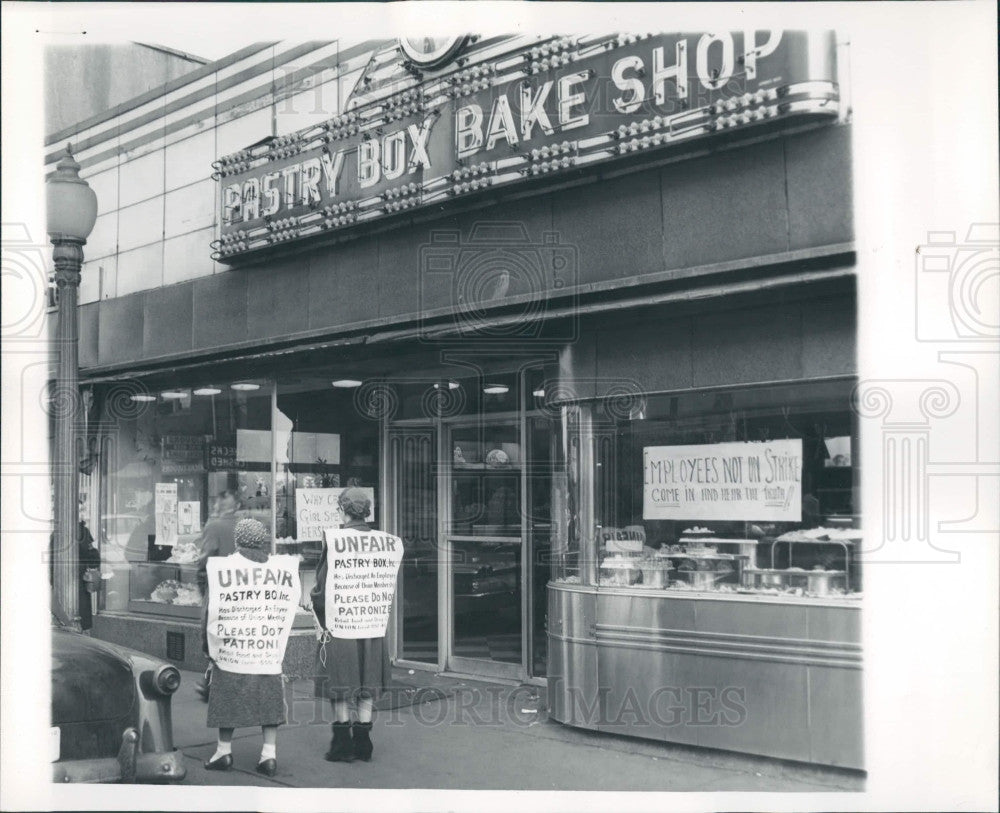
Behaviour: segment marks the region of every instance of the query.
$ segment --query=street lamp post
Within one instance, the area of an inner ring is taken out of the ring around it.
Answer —
[[[52,244],[58,299],[56,342],[58,369],[51,402],[55,411],[55,445],[52,469],[55,487],[53,565],[53,585],[54,597],[67,616],[75,622],[79,616],[79,562],[77,540],[79,509],[76,434],[79,415],[77,304],[83,258],[83,247],[96,222],[97,202],[95,193],[79,175],[80,165],[72,158],[71,147],[67,145],[66,154],[46,181],[47,230]]]

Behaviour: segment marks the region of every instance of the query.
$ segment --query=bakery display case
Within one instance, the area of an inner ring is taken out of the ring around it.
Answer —
[[[628,411],[601,416],[602,404],[578,404],[564,409],[564,439],[569,470],[560,548],[579,550],[578,568],[556,559],[548,589],[549,685],[550,717],[565,724],[613,733],[855,769],[863,768],[861,608],[862,604],[861,531],[853,419],[847,410],[852,382],[844,381],[642,397]],[[742,710],[738,723],[705,724],[705,718],[724,720],[726,691],[738,691]],[[705,705],[686,705],[694,686]]]
[[[790,531],[776,537],[759,539],[717,537],[707,528],[686,529],[675,543],[666,543],[655,549],[640,543],[630,550],[623,548],[619,539],[599,551],[598,585],[602,587],[632,587],[643,590],[673,590],[778,596],[793,598],[838,598],[855,601],[860,598],[860,568],[850,552],[862,540],[859,529],[818,527],[813,529]],[[807,568],[794,564],[794,549],[809,548],[808,554],[798,553]],[[762,568],[759,560],[761,548],[769,550],[769,559]],[[783,568],[778,566],[777,552],[784,546]]]
[[[169,616],[188,619],[201,619],[202,596],[197,583],[197,563],[184,564],[167,562],[133,562],[129,575],[129,610],[133,612]]]

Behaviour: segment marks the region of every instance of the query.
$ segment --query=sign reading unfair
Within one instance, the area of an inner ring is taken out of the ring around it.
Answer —
[[[802,439],[786,439],[767,442],[738,442],[703,445],[645,447],[643,451],[644,479],[643,519],[714,520],[801,522]]]
[[[403,554],[403,543],[400,538],[380,531],[344,528],[325,531],[328,568],[325,592],[325,605],[326,627],[333,637],[352,639],[381,637],[385,635],[395,592],[397,575]]]
[[[795,123],[834,119],[839,113],[834,34],[750,30],[730,33],[574,36],[541,40],[535,47],[504,52],[494,47],[465,55],[462,67],[452,64],[427,77],[404,76],[354,99],[354,107],[330,121],[256,145],[220,159],[214,166],[222,187],[221,239],[214,245],[221,261],[281,243],[358,225],[416,207],[438,205],[454,198],[536,178],[573,174],[601,162],[736,134],[751,137]]]
[[[207,560],[208,598],[207,638],[210,656],[219,667],[227,671],[248,674],[279,674],[300,598],[300,587],[297,556],[273,555],[264,563],[257,563],[237,553],[224,557],[211,557]]]

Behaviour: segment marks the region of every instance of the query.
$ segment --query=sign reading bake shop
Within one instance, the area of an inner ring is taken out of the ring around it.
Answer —
[[[403,543],[400,538],[380,531],[344,528],[326,530],[325,537],[328,568],[325,591],[325,612],[326,628],[333,637],[351,639],[381,637],[385,634],[395,592],[397,575],[403,554]]]
[[[801,522],[802,488],[802,439],[786,439],[766,442],[735,442],[706,445],[658,446],[644,448],[643,518],[653,520],[707,520]]]
[[[208,584],[207,639],[210,657],[224,671],[248,674],[279,674],[300,598],[300,587],[297,556],[273,555],[264,563],[255,562],[237,553],[224,557],[210,557],[206,564]]]
[[[833,120],[839,113],[833,33],[751,31],[635,36],[610,35],[578,36],[541,40],[533,47],[503,52],[495,45],[464,51],[461,65],[451,62],[426,75],[404,71],[401,58],[397,72],[352,99],[347,112],[327,122],[250,147],[215,163],[222,190],[222,232],[215,249],[221,261],[281,243],[355,226],[414,208],[434,205],[537,178],[572,175],[596,164],[737,134],[754,135],[810,120]],[[428,54],[449,54],[447,43],[428,42]]]

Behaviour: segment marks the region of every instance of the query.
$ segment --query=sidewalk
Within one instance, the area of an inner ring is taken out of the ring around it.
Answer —
[[[206,707],[193,690],[200,675],[186,671],[173,703],[174,740],[185,756],[189,772],[184,784],[292,787],[573,790],[704,791],[861,791],[865,780],[859,774],[574,729],[546,719],[544,689],[528,686],[507,686],[396,669],[393,691],[378,704],[372,738],[376,749],[372,763],[327,763],[322,757],[330,741],[330,706],[311,699],[312,681],[297,681],[288,687],[289,724],[279,729],[278,774],[270,780],[253,772],[261,746],[260,730],[238,729],[233,744],[235,769],[222,773],[205,771],[202,764],[215,750],[215,731],[205,728]]]

